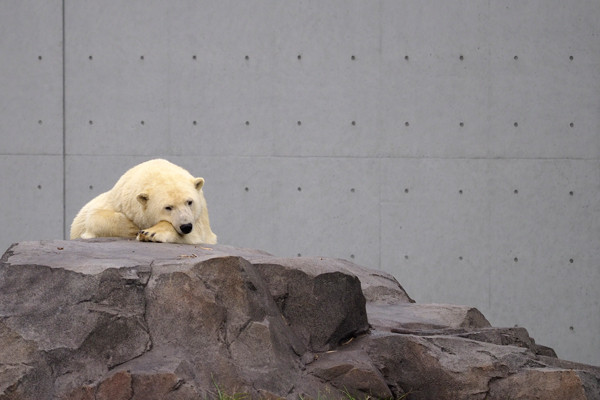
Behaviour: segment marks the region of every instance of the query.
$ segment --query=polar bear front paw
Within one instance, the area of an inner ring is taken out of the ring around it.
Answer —
[[[179,236],[171,224],[165,221],[162,221],[157,224],[149,228],[145,229],[139,231],[136,237],[137,241],[152,242],[164,242],[177,243],[179,240]]]
[[[156,232],[153,232],[140,230],[135,238],[139,241],[146,242],[163,242],[157,238],[156,237]]]
[[[136,237],[138,241],[148,242],[167,243],[174,243],[178,242],[178,236],[168,232],[156,232],[148,230],[143,230],[138,233]]]

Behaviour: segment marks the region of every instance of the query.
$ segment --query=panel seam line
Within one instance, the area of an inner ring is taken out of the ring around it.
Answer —
[[[66,23],[65,8],[65,4],[66,0],[62,0],[62,178],[63,188],[62,198],[63,228],[62,226],[63,239],[66,239],[66,164],[66,41],[65,43],[66,35],[66,31],[65,27]]]

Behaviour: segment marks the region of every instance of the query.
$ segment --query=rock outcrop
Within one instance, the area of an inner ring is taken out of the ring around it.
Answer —
[[[415,304],[392,276],[341,260],[324,258],[276,258],[264,252],[221,245],[202,246],[144,243],[126,240],[106,239],[87,241],[18,242],[3,255],[0,265],[0,399],[138,400],[216,398],[218,390],[258,398],[321,399],[353,398],[458,399],[600,399],[600,368],[558,360],[552,349],[536,344],[524,328],[494,328],[477,309],[460,306]]]

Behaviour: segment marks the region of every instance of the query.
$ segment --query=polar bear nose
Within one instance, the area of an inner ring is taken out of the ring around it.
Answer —
[[[193,227],[192,223],[188,223],[186,224],[180,225],[180,229],[183,234],[187,234],[191,232],[193,228]]]

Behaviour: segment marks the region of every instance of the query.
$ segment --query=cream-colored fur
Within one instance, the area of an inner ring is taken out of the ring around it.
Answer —
[[[200,243],[215,244],[218,237],[211,231],[206,202],[202,190],[204,178],[195,178],[186,170],[165,160],[155,159],[140,164],[130,169],[120,178],[112,189],[94,198],[79,211],[71,226],[70,239],[104,237],[135,237],[141,241],[166,242],[196,244]]]

